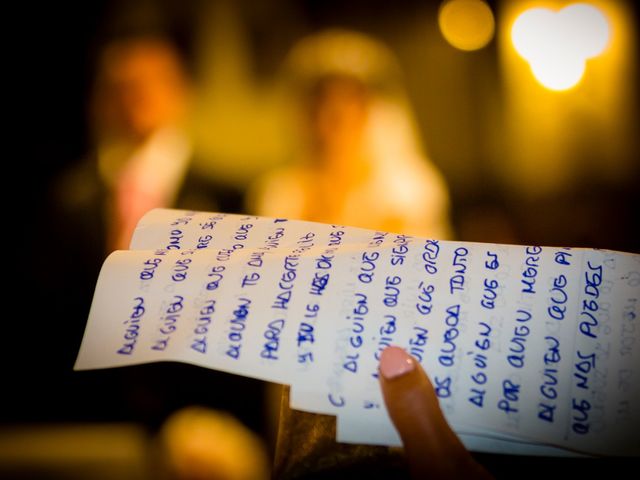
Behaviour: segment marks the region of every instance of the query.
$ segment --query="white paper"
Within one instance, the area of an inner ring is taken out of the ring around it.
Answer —
[[[403,346],[421,362],[437,390],[445,416],[469,447],[483,451],[508,451],[544,454],[561,451],[619,455],[640,455],[640,359],[638,355],[638,300],[640,296],[640,255],[608,251],[439,241],[333,225],[235,215],[158,209],[147,213],[136,230],[129,251],[115,252],[106,260],[100,275],[76,367],[82,369],[114,367],[155,361],[174,360],[290,385],[292,408],[338,415],[338,440],[352,443],[397,444],[399,440],[386,414],[376,378],[379,353],[389,344]]]

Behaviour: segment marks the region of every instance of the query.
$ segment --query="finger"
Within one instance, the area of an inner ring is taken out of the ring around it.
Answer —
[[[402,440],[412,474],[417,478],[429,476],[429,478],[449,478],[460,475],[477,477],[476,471],[482,472],[481,468],[477,465],[448,424],[440,408],[437,396],[426,374],[417,361],[401,348],[392,346],[385,349],[382,354],[380,364],[380,381],[383,395],[388,412]]]
[[[399,347],[389,347],[383,351],[380,363],[381,382],[382,390],[388,412],[402,439],[408,453],[415,449],[423,453],[441,453],[441,450],[459,450],[464,448],[449,427],[441,411],[435,391],[423,370],[416,360]]]

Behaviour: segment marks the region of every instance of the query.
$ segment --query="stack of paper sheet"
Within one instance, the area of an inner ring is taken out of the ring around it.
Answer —
[[[104,262],[75,369],[91,369],[172,360],[290,385],[292,408],[337,416],[338,442],[401,445],[386,413],[376,377],[379,354],[389,344],[402,346],[421,362],[434,385],[446,417],[468,448],[479,451],[551,455],[593,454],[640,455],[640,366],[639,343],[640,255],[600,250],[441,241],[333,225],[235,215],[158,209],[150,212],[140,221],[129,250],[115,252]]]

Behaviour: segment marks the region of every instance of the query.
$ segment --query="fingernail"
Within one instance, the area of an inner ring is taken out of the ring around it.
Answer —
[[[402,348],[394,346],[389,346],[382,353],[379,368],[382,375],[387,381],[404,375],[414,370],[415,368],[415,360]]]

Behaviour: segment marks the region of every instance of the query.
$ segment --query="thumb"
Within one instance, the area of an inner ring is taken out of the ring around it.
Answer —
[[[413,478],[451,478],[455,477],[478,478],[488,477],[485,471],[476,463],[449,426],[440,408],[437,396],[426,374],[418,362],[400,347],[390,346],[382,352],[380,363],[380,382],[385,403],[390,417],[402,440]]]

